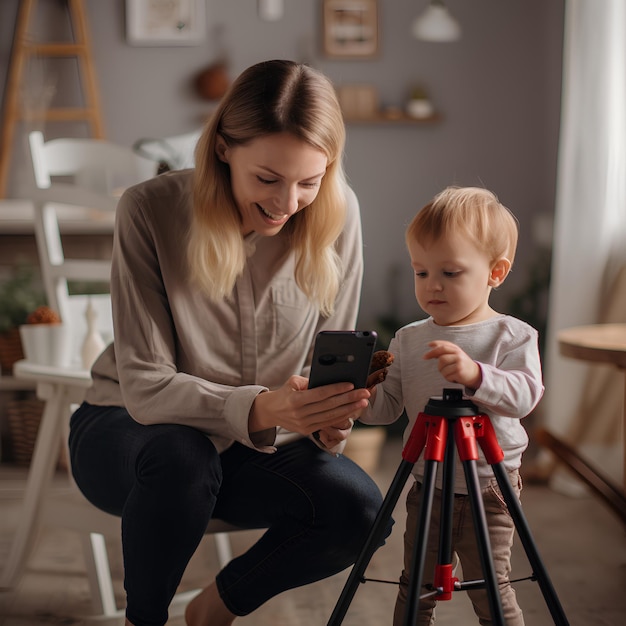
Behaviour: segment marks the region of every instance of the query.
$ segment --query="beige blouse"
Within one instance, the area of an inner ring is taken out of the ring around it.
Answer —
[[[85,399],[93,405],[125,406],[133,418],[142,424],[173,423],[189,425],[207,433],[220,452],[236,441],[270,453],[289,433],[273,432],[255,447],[247,428],[249,410],[258,392],[281,386],[292,374],[308,375],[314,337],[322,329],[352,329],[356,324],[363,270],[361,221],[357,199],[352,190],[347,189],[348,207],[346,224],[337,248],[346,269],[333,316],[325,320],[294,282],[294,256],[283,232],[269,238],[253,233],[246,238],[248,260],[243,273],[238,279],[231,298],[216,304],[208,299],[188,279],[185,244],[191,224],[191,170],[165,174],[126,190],[117,207],[112,266],[111,289],[115,342],[107,348],[92,367],[93,383]]]

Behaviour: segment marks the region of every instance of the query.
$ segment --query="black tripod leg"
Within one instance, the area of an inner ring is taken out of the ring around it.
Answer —
[[[568,626],[569,624],[557,595],[538,552],[528,524],[522,511],[520,503],[508,479],[506,471],[501,463],[492,464],[493,470],[500,489],[508,508],[525,551],[554,622],[558,626]]]
[[[441,517],[439,537],[438,565],[447,565],[452,563],[452,533],[454,510],[454,499],[455,495],[454,491],[455,471],[455,439],[452,435],[447,437],[442,478],[441,509]]]
[[[463,460],[463,465],[472,512],[482,569],[484,575],[491,615],[494,626],[505,626],[500,593],[494,565],[485,512],[481,494],[475,460]]]
[[[420,501],[420,510],[412,556],[407,600],[403,626],[412,626],[417,623],[420,596],[425,558],[428,541],[428,529],[429,531],[434,496],[437,461],[426,460]]]
[[[396,504],[415,463],[403,460],[400,465],[385,497],[362,550],[345,584],[339,599],[326,626],[339,626],[342,622],[359,585],[363,580],[363,575],[374,553],[381,542],[388,522],[391,517]]]

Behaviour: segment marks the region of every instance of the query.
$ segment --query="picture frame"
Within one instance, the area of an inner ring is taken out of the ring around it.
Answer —
[[[322,18],[323,29],[322,44],[324,56],[331,58],[370,58],[376,56],[379,47],[378,0],[323,0],[322,9],[323,13]]]
[[[126,0],[126,37],[129,44],[141,46],[155,46],[159,45],[184,46],[198,45],[204,42],[206,38],[206,0]]]

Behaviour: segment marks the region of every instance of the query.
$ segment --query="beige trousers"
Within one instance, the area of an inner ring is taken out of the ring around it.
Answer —
[[[515,527],[495,478],[482,493],[496,575],[499,582],[504,618],[507,626],[524,626],[523,614],[517,603],[515,592],[509,581],[511,550]],[[452,540],[452,549],[457,555],[463,569],[463,580],[484,580],[468,496],[456,495],[454,501]],[[421,485],[416,482],[407,495],[407,523],[404,538],[404,566],[400,579],[400,585],[395,608],[393,626],[403,626],[414,541],[417,531]],[[441,490],[435,490],[427,548],[422,579],[423,584],[432,583],[437,563],[441,507]],[[480,624],[484,626],[490,626],[492,622],[486,589],[467,591]],[[417,626],[429,626],[435,624],[435,600],[430,597],[420,600]],[[508,474],[515,493],[519,497],[522,487],[519,472],[515,471]]]

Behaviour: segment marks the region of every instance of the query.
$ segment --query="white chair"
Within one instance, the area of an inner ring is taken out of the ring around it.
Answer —
[[[0,589],[11,589],[16,585],[32,550],[40,527],[50,525],[76,530],[81,535],[95,619],[123,619],[123,609],[117,608],[104,536],[120,537],[120,519],[96,509],[80,493],[68,472],[67,488],[52,491],[50,486],[62,446],[66,446],[71,411],[82,399],[91,382],[90,372],[81,367],[80,350],[87,328],[85,312],[89,298],[97,313],[100,334],[110,340],[113,336],[109,294],[85,295],[70,295],[67,281],[109,281],[110,260],[67,260],[63,252],[58,215],[69,207],[77,211],[113,211],[117,200],[109,195],[102,181],[108,185],[115,175],[115,165],[120,164],[128,174],[135,165],[134,176],[151,176],[157,164],[134,155],[130,150],[93,140],[55,140],[44,144],[40,133],[32,133],[30,141],[38,188],[35,194],[35,231],[45,289],[50,305],[59,312],[64,323],[72,327],[73,341],[69,347],[72,357],[70,367],[56,368],[20,360],[14,367],[14,376],[35,383],[38,396],[45,401],[44,408],[26,484],[21,514],[15,537],[0,577]],[[214,534],[220,567],[232,558],[228,531],[239,530],[219,520],[212,520],[206,533]],[[170,608],[170,615],[179,615],[196,591],[177,595]],[[76,178],[74,183],[51,183],[52,173]],[[98,155],[102,160],[102,171],[98,170]]]
[[[108,282],[110,273],[110,260],[65,259],[59,225],[60,219],[106,222],[112,228],[115,208],[122,190],[126,187],[152,177],[156,174],[156,164],[152,161],[134,154],[130,149],[101,140],[88,139],[64,138],[44,142],[42,132],[34,131],[28,135],[35,181],[32,197],[35,211],[35,232],[44,287],[49,305],[63,317],[68,294],[67,280],[98,282]]]

